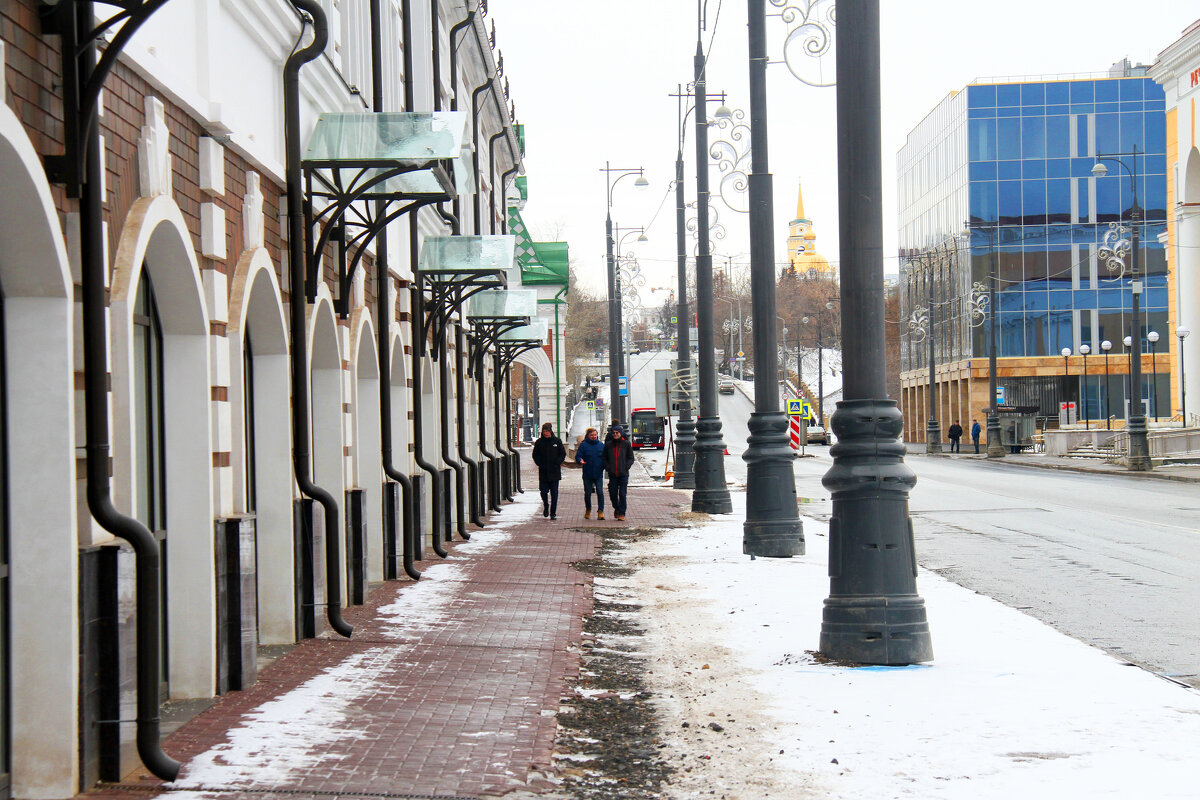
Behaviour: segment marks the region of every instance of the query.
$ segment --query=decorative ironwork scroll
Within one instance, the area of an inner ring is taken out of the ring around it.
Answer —
[[[833,52],[835,42],[836,0],[769,0],[772,6],[782,9],[778,15],[789,28],[783,49],[784,61],[792,75],[803,83],[816,87],[828,87],[836,84],[836,62]]]
[[[751,168],[751,129],[744,121],[746,112],[735,108],[729,118],[715,120],[714,125],[721,133],[710,146],[709,154],[715,161],[721,175],[718,186],[718,195],[728,208],[737,213],[749,213],[748,199],[749,175]]]

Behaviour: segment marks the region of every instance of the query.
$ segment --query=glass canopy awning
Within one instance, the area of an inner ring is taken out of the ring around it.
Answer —
[[[348,298],[353,277],[369,244],[390,222],[425,205],[446,201],[475,190],[468,135],[468,115],[464,112],[361,112],[353,113],[324,113],[318,118],[301,164],[305,179],[306,262],[306,296],[314,302],[327,248],[336,242],[336,261],[339,279],[335,288],[335,304],[342,315],[348,314]]]
[[[474,347],[474,362],[480,365],[485,351],[493,347],[503,335],[513,330],[528,327],[537,314],[537,290],[492,290],[478,293],[469,300],[467,317],[472,326],[472,343]]]
[[[441,334],[450,316],[471,298],[496,291],[502,292],[507,283],[507,274],[515,262],[515,237],[508,235],[426,237],[422,244],[415,275],[420,289],[419,297],[423,313],[422,324],[427,335],[432,332],[436,340]]]

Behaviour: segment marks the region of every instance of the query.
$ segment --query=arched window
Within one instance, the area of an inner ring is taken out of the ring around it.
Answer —
[[[149,271],[143,268],[133,316],[133,367],[134,389],[132,416],[134,428],[134,472],[136,504],[135,516],[152,531],[159,542],[162,567],[161,571],[160,602],[165,610],[167,597],[166,480],[165,456],[166,452],[163,371],[163,332]],[[168,641],[167,613],[162,613],[160,639],[164,681],[167,674]],[[162,691],[165,699],[167,689],[164,683]]]

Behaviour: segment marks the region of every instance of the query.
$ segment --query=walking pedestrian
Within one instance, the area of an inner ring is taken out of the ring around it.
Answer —
[[[625,435],[625,431],[624,427],[618,418],[613,418],[604,440],[605,445],[612,441],[613,437],[613,430],[620,430],[623,436]]]
[[[946,437],[950,440],[950,452],[962,452],[962,427],[957,419],[946,433]]]
[[[539,489],[543,505],[543,516],[555,519],[559,492],[559,485],[562,476],[561,467],[566,458],[566,450],[561,440],[554,435],[552,422],[545,422],[541,429],[541,435],[532,450],[532,457],[539,470]]]
[[[972,420],[972,425],[970,430],[970,434],[973,442],[975,455],[979,453],[979,448],[981,432],[981,428],[980,423],[976,420]]]
[[[582,473],[585,498],[585,519],[591,519],[591,497],[593,490],[597,498],[597,519],[605,520],[604,507],[603,479],[604,473],[604,445],[599,439],[596,428],[587,428],[584,440],[578,445],[575,461],[582,465]]]
[[[618,521],[624,521],[627,508],[627,498],[629,471],[634,462],[633,448],[624,436],[624,430],[615,423],[609,433],[611,439],[604,445],[603,456],[604,467],[609,476],[609,495],[615,517]]]
[[[948,430],[947,434],[951,444],[951,452],[961,452],[960,441],[963,434],[963,429],[959,422],[955,420]]]

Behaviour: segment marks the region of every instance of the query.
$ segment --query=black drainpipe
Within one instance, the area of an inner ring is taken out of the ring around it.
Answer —
[[[327,617],[332,628],[341,635],[349,638],[354,630],[343,618],[341,612],[341,571],[339,548],[340,531],[336,501],[328,491],[312,482],[310,474],[310,438],[308,420],[309,404],[304,292],[306,257],[304,242],[305,229],[300,157],[299,114],[299,73],[302,65],[317,58],[326,47],[328,31],[326,19],[318,0],[291,0],[293,6],[312,16],[313,40],[307,47],[293,52],[286,61],[284,69],[285,131],[289,264],[289,309],[291,340],[293,446],[293,465],[299,491],[322,504],[325,514]]]
[[[381,435],[381,458],[385,476],[400,484],[402,492],[402,554],[405,573],[414,580],[419,580],[423,574],[415,566],[413,541],[417,537],[413,527],[414,490],[411,479],[394,465],[392,448],[393,428],[391,397],[391,375],[390,330],[394,312],[389,303],[390,289],[387,261],[387,231],[385,226],[378,234],[376,242],[376,326],[380,389]],[[375,112],[384,111],[382,65],[381,0],[371,0],[370,9],[372,32],[372,66],[373,108]],[[384,212],[382,201],[376,204],[376,216]],[[394,564],[395,553],[387,553],[384,557]]]
[[[182,766],[162,751],[159,700],[160,667],[160,605],[161,565],[158,541],[140,521],[119,512],[112,503],[109,469],[110,453],[105,318],[106,298],[100,162],[101,157],[98,121],[80,131],[84,153],[84,179],[79,200],[81,248],[81,281],[84,360],[87,499],[89,510],[101,528],[129,543],[136,555],[136,702],[137,708],[136,737],[138,754],[145,766],[158,778],[174,782]],[[95,23],[94,4],[89,1],[76,4],[72,23],[77,31],[91,31]],[[95,43],[82,46],[77,63],[83,81],[90,79],[97,69]],[[64,67],[74,68],[67,52]]]
[[[465,353],[465,336],[461,322],[456,328],[456,409],[459,425],[459,438],[458,442],[459,456],[468,466],[470,474],[474,476],[472,496],[469,508],[472,523],[483,527],[482,511],[484,505],[480,489],[480,464],[467,454],[466,419],[466,394],[464,368],[469,361]]]
[[[488,146],[489,158],[489,226],[491,234],[496,234],[496,208],[495,199],[496,193],[495,170],[495,144],[502,138],[506,138],[508,130],[507,126],[489,138]]]
[[[494,364],[494,379],[495,401],[493,410],[494,422],[495,447],[503,460],[501,468],[507,473],[509,468],[508,455],[502,443],[503,435],[503,429],[501,425],[501,406],[503,402],[503,366],[499,352],[496,353]],[[501,488],[505,500],[511,502],[513,498],[509,481],[501,481]],[[504,414],[507,416],[507,409]]]
[[[491,474],[487,475],[487,484],[491,489],[490,494],[497,499],[493,502],[486,494],[484,500],[486,506],[496,511],[500,511],[499,498],[499,485],[496,474],[489,468],[496,465],[497,456],[487,449],[487,423],[485,387],[486,369],[485,365],[486,357],[486,352],[480,352],[476,363],[478,388],[478,411],[479,445],[481,453],[490,463],[485,466]]]
[[[440,541],[442,508],[440,499],[442,491],[440,471],[424,458],[424,451],[422,385],[422,360],[427,352],[424,330],[424,310],[423,293],[417,274],[419,251],[419,215],[414,213],[410,215],[409,238],[410,263],[415,277],[412,293],[411,307],[412,347],[413,351],[412,368],[414,439],[415,460],[418,466],[430,475],[431,514],[432,529],[431,543],[434,551],[439,557],[445,558],[449,555]],[[414,42],[412,24],[412,0],[402,0],[402,35],[404,43],[405,105],[407,111],[413,111],[415,103],[413,75],[414,66],[413,47],[408,46]],[[423,534],[416,530],[415,538],[419,539]]]
[[[489,76],[484,83],[475,88],[472,94],[472,154],[473,170],[477,179],[480,174],[479,165],[479,132],[480,128],[478,116],[480,111],[478,99],[481,94],[490,89],[494,89],[493,76]],[[473,199],[473,210],[474,234],[482,234],[482,227],[481,186],[477,186]]]

